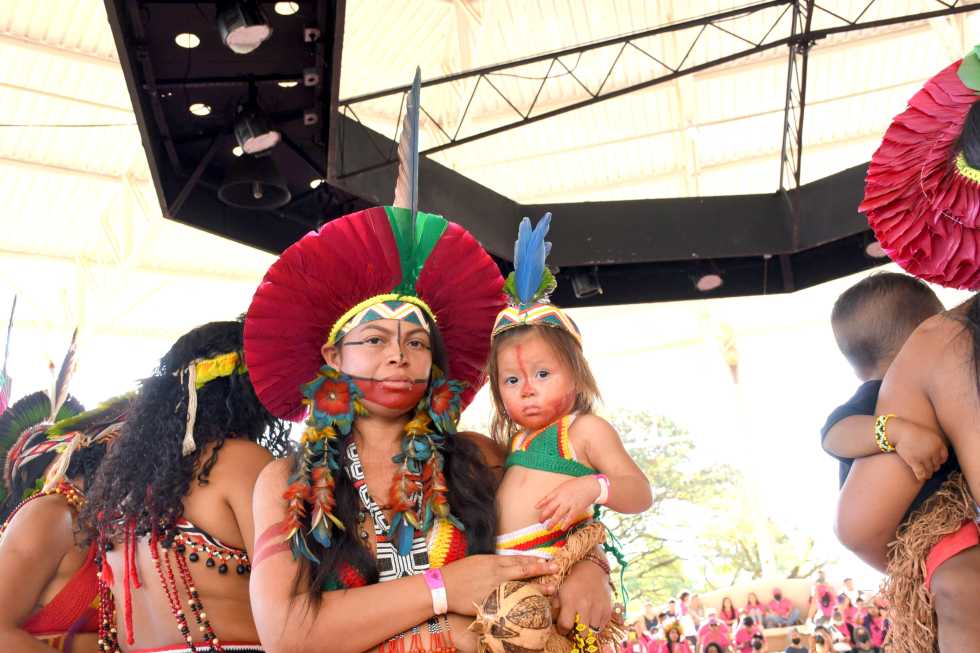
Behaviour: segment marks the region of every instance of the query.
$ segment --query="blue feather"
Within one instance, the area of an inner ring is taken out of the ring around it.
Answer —
[[[515,289],[521,305],[530,304],[540,285],[545,269],[545,262],[551,248],[551,243],[544,240],[550,227],[551,212],[545,214],[536,226],[532,229],[529,218],[524,217],[519,227],[518,238],[515,244],[514,264],[515,268]]]

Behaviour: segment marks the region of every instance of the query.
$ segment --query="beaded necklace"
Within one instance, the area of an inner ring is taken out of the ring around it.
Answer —
[[[346,452],[348,461],[346,471],[357,492],[361,505],[358,515],[358,521],[361,525],[370,514],[374,529],[376,557],[380,583],[419,574],[430,568],[430,546],[428,534],[420,531],[415,532],[410,551],[402,556],[389,537],[389,523],[384,513],[369,493],[356,444],[351,437]],[[456,648],[452,638],[451,627],[445,615],[428,618],[426,625],[430,638],[430,653],[456,653]],[[409,640],[408,653],[424,653],[420,626],[415,626],[409,631],[400,634],[379,645],[378,653],[405,653],[405,640]],[[448,521],[444,519],[446,532],[438,540],[441,549],[449,547],[444,543],[452,538],[452,531],[460,532]],[[420,492],[411,499],[416,506],[421,505],[422,497]],[[366,541],[370,534],[362,528],[359,534],[362,540]],[[450,561],[443,558],[440,562],[439,566]]]
[[[210,568],[217,568],[218,573],[225,574],[229,571],[229,563],[235,563],[235,570],[238,575],[243,575],[251,571],[251,565],[246,551],[224,544],[217,538],[208,534],[185,519],[180,519],[176,525],[178,532],[174,537],[175,552],[182,555],[186,553],[189,561],[193,563],[198,562],[202,555],[206,555],[205,567]]]
[[[221,575],[228,573],[229,562],[235,562],[237,575],[250,573],[251,565],[246,552],[225,544],[182,518],[175,525],[176,532],[171,538],[163,539],[155,532],[150,534],[149,549],[154,567],[168,601],[170,610],[182,639],[190,646],[194,647],[194,638],[187,615],[182,608],[180,598],[181,586],[188,597],[188,607],[200,634],[210,653],[223,653],[224,649],[211,624],[194,583],[188,562],[197,563],[203,554],[207,556],[205,567],[211,569],[216,568]],[[120,653],[114,600],[110,587],[113,583],[111,567],[100,557],[96,560],[100,567],[100,619],[99,648],[105,653]],[[134,642],[130,588],[131,579],[140,588],[135,566],[136,539],[134,525],[125,528],[124,582],[127,641],[131,646]],[[107,552],[114,548],[111,542],[100,539],[100,550]]]

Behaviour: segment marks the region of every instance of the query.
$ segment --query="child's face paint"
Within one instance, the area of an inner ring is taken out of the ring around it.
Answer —
[[[494,381],[498,386],[500,395],[508,414],[513,421],[528,430],[543,428],[571,411],[575,402],[575,384],[570,371],[546,341],[535,333],[509,341],[500,348],[497,354],[498,377]]]

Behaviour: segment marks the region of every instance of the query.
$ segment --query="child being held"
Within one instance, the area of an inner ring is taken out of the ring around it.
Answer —
[[[592,412],[600,393],[584,355],[577,326],[562,310],[546,302],[555,281],[543,263],[551,244],[544,241],[551,219],[548,213],[532,232],[528,218],[522,222],[515,250],[515,271],[505,287],[513,304],[499,314],[493,332],[488,375],[496,411],[491,428],[494,438],[509,446],[505,474],[497,494],[498,529],[497,554],[535,555],[550,558],[564,546],[570,534],[591,519],[593,505],[600,504],[621,513],[641,513],[653,504],[649,482],[629,455],[612,425]]]
[[[832,412],[822,430],[823,449],[840,461],[839,485],[844,486],[855,460],[883,453],[882,448],[876,438],[875,406],[884,375],[910,335],[925,320],[943,311],[943,306],[933,291],[923,282],[908,275],[884,272],[869,276],[847,290],[837,300],[832,312],[831,323],[838,346],[863,383],[850,400]],[[909,508],[907,501],[891,510],[909,514],[931,496],[959,466],[943,435],[896,416],[889,416],[886,421],[888,441],[920,482],[925,482]],[[886,514],[883,505],[894,497],[898,505],[903,501],[895,492],[870,496],[866,519],[875,520],[875,514]],[[885,560],[867,560],[882,569]]]

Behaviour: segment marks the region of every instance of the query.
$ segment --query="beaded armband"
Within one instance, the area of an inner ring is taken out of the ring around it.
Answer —
[[[895,451],[895,447],[889,440],[887,436],[887,424],[889,419],[896,416],[893,414],[885,414],[877,417],[875,421],[875,440],[880,450],[884,453],[890,453]]]

